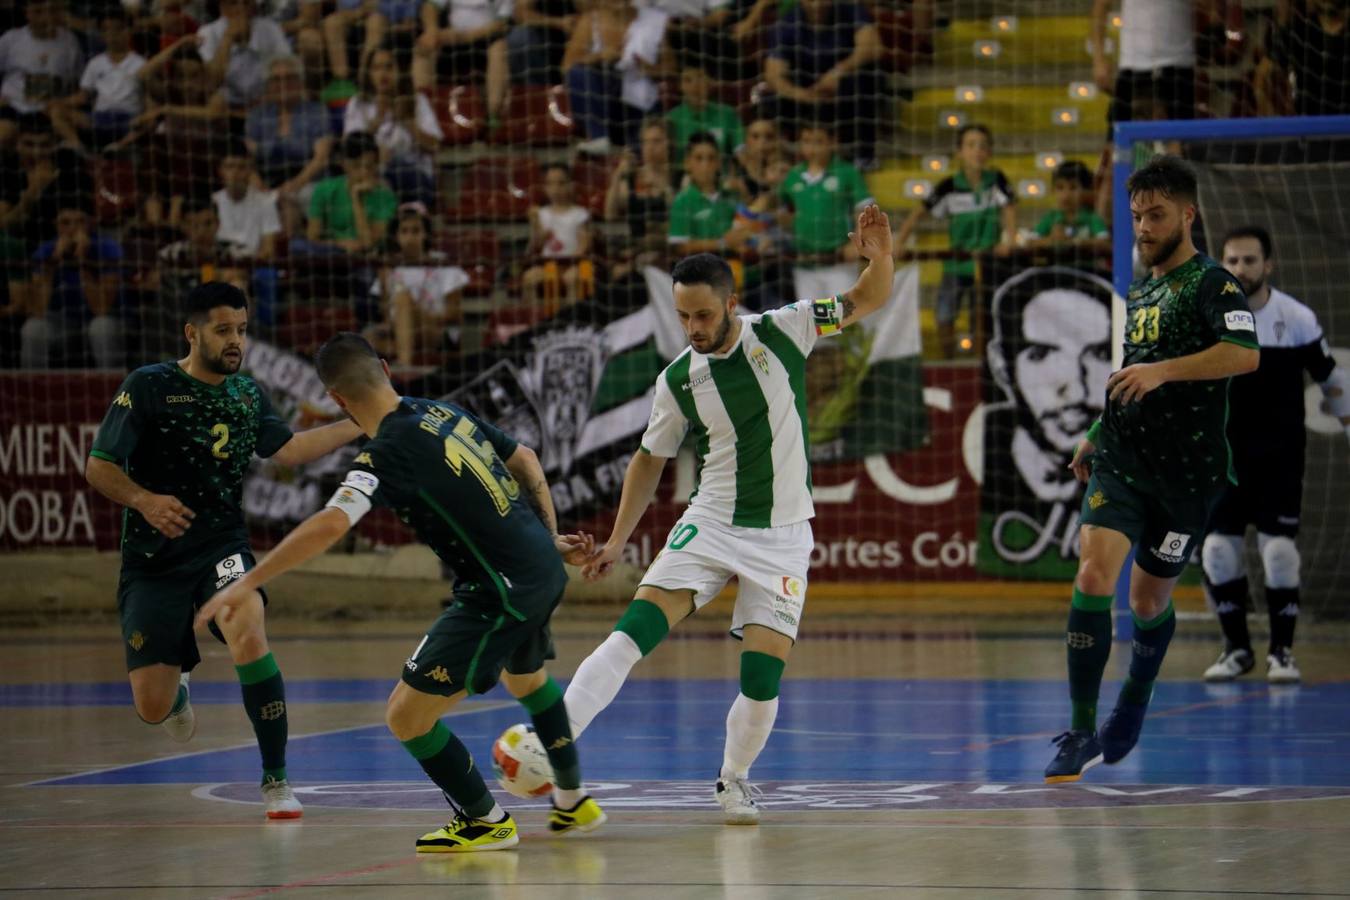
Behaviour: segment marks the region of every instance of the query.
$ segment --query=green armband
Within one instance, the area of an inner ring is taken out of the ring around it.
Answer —
[[[1095,445],[1102,429],[1102,422],[1100,418],[1091,425],[1086,434],[1085,439]]]

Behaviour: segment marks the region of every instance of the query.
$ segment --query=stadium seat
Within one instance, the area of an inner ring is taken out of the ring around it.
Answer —
[[[469,144],[479,138],[486,117],[481,92],[476,87],[461,85],[447,85],[435,87],[427,93],[444,136],[444,143],[451,146]]]
[[[304,303],[290,305],[282,311],[277,330],[277,337],[280,344],[304,356],[311,356],[324,341],[339,331],[358,331],[357,317],[350,303],[337,301],[320,305]]]
[[[448,232],[440,236],[437,242],[441,250],[446,253],[449,262],[464,269],[470,277],[470,282],[465,289],[466,294],[472,296],[488,296],[495,286],[497,270],[501,259],[500,239],[494,231],[480,229]]]
[[[136,173],[132,161],[128,158],[99,158],[94,161],[93,170],[96,218],[101,226],[108,226],[117,224],[136,208],[138,200]]]
[[[458,220],[524,223],[529,206],[541,200],[539,165],[532,157],[488,157],[479,159],[466,170],[461,181],[458,204],[450,215]]]
[[[489,136],[490,142],[500,145],[558,146],[569,144],[573,137],[573,123],[565,88],[561,86],[516,85],[512,86],[500,125]]]

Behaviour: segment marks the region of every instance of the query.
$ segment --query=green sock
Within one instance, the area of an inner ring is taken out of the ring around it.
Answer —
[[[1066,643],[1073,730],[1095,730],[1097,707],[1102,677],[1109,658],[1111,647],[1111,612],[1113,597],[1106,595],[1085,595],[1075,587],[1067,625]]]
[[[551,677],[541,688],[519,700],[529,713],[536,732],[547,753],[554,775],[554,786],[563,790],[576,790],[582,787],[578,753],[573,739],[562,691]]]
[[[431,779],[464,815],[477,819],[486,817],[493,809],[495,802],[466,747],[440,720],[424,735],[402,743]]]
[[[1148,704],[1167,649],[1176,629],[1176,619],[1173,606],[1169,599],[1168,607],[1153,620],[1145,621],[1133,615],[1135,629],[1129,673],[1120,693],[1120,701],[1141,705]]]
[[[172,716],[181,712],[188,699],[189,693],[188,688],[184,685],[180,683],[177,693],[175,701],[168,715]]]
[[[285,755],[288,732],[287,714],[283,679],[273,655],[269,652],[253,662],[235,667],[240,683],[244,706],[252,724],[261,754],[264,779],[270,777],[280,781],[286,778]]]

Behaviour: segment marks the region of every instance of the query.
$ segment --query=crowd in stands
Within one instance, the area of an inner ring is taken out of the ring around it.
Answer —
[[[902,98],[894,77],[941,22],[943,3],[872,0],[31,0],[0,15],[0,263],[0,365],[122,367],[179,352],[182,297],[202,280],[230,279],[248,291],[260,330],[298,348],[315,325],[365,329],[400,365],[437,364],[462,347],[465,296],[505,295],[549,315],[684,252],[706,250],[730,257],[748,306],[758,309],[847,286],[857,262],[847,234]],[[1279,0],[1253,62],[1252,111],[1315,114],[1350,111],[1350,49],[1344,2]],[[954,249],[989,250],[1007,242],[1016,197],[990,159],[993,137],[986,128],[965,128],[958,136],[956,170],[901,228],[901,245],[922,216],[950,217]],[[1194,114],[1194,47],[1125,21],[1133,42],[1112,73],[1094,28],[1094,76],[1115,95],[1115,116]],[[1094,211],[1091,173],[1075,162],[1053,174],[1057,209],[1036,230],[1039,241],[1102,241],[1106,227]],[[970,288],[969,260],[951,260],[938,298],[940,332]],[[973,223],[960,197],[974,197],[985,218]]]

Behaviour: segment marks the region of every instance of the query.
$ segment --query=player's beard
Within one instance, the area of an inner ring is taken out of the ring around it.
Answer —
[[[1243,278],[1238,278],[1241,284],[1245,295],[1249,298],[1258,293],[1265,286],[1266,280],[1264,274],[1253,281]]]
[[[1152,268],[1171,258],[1183,240],[1185,224],[1183,222],[1172,235],[1153,243],[1147,247],[1140,246],[1140,252],[1144,263]]]
[[[208,370],[215,374],[225,376],[236,374],[242,365],[243,353],[243,347],[224,347],[219,354],[213,356],[203,350],[202,355],[202,362]],[[226,354],[232,351],[238,356],[227,356]]]
[[[694,349],[701,353],[708,354],[713,354],[723,351],[731,326],[731,316],[724,313],[722,321],[709,344],[709,348],[705,350],[700,350],[696,346]]]

